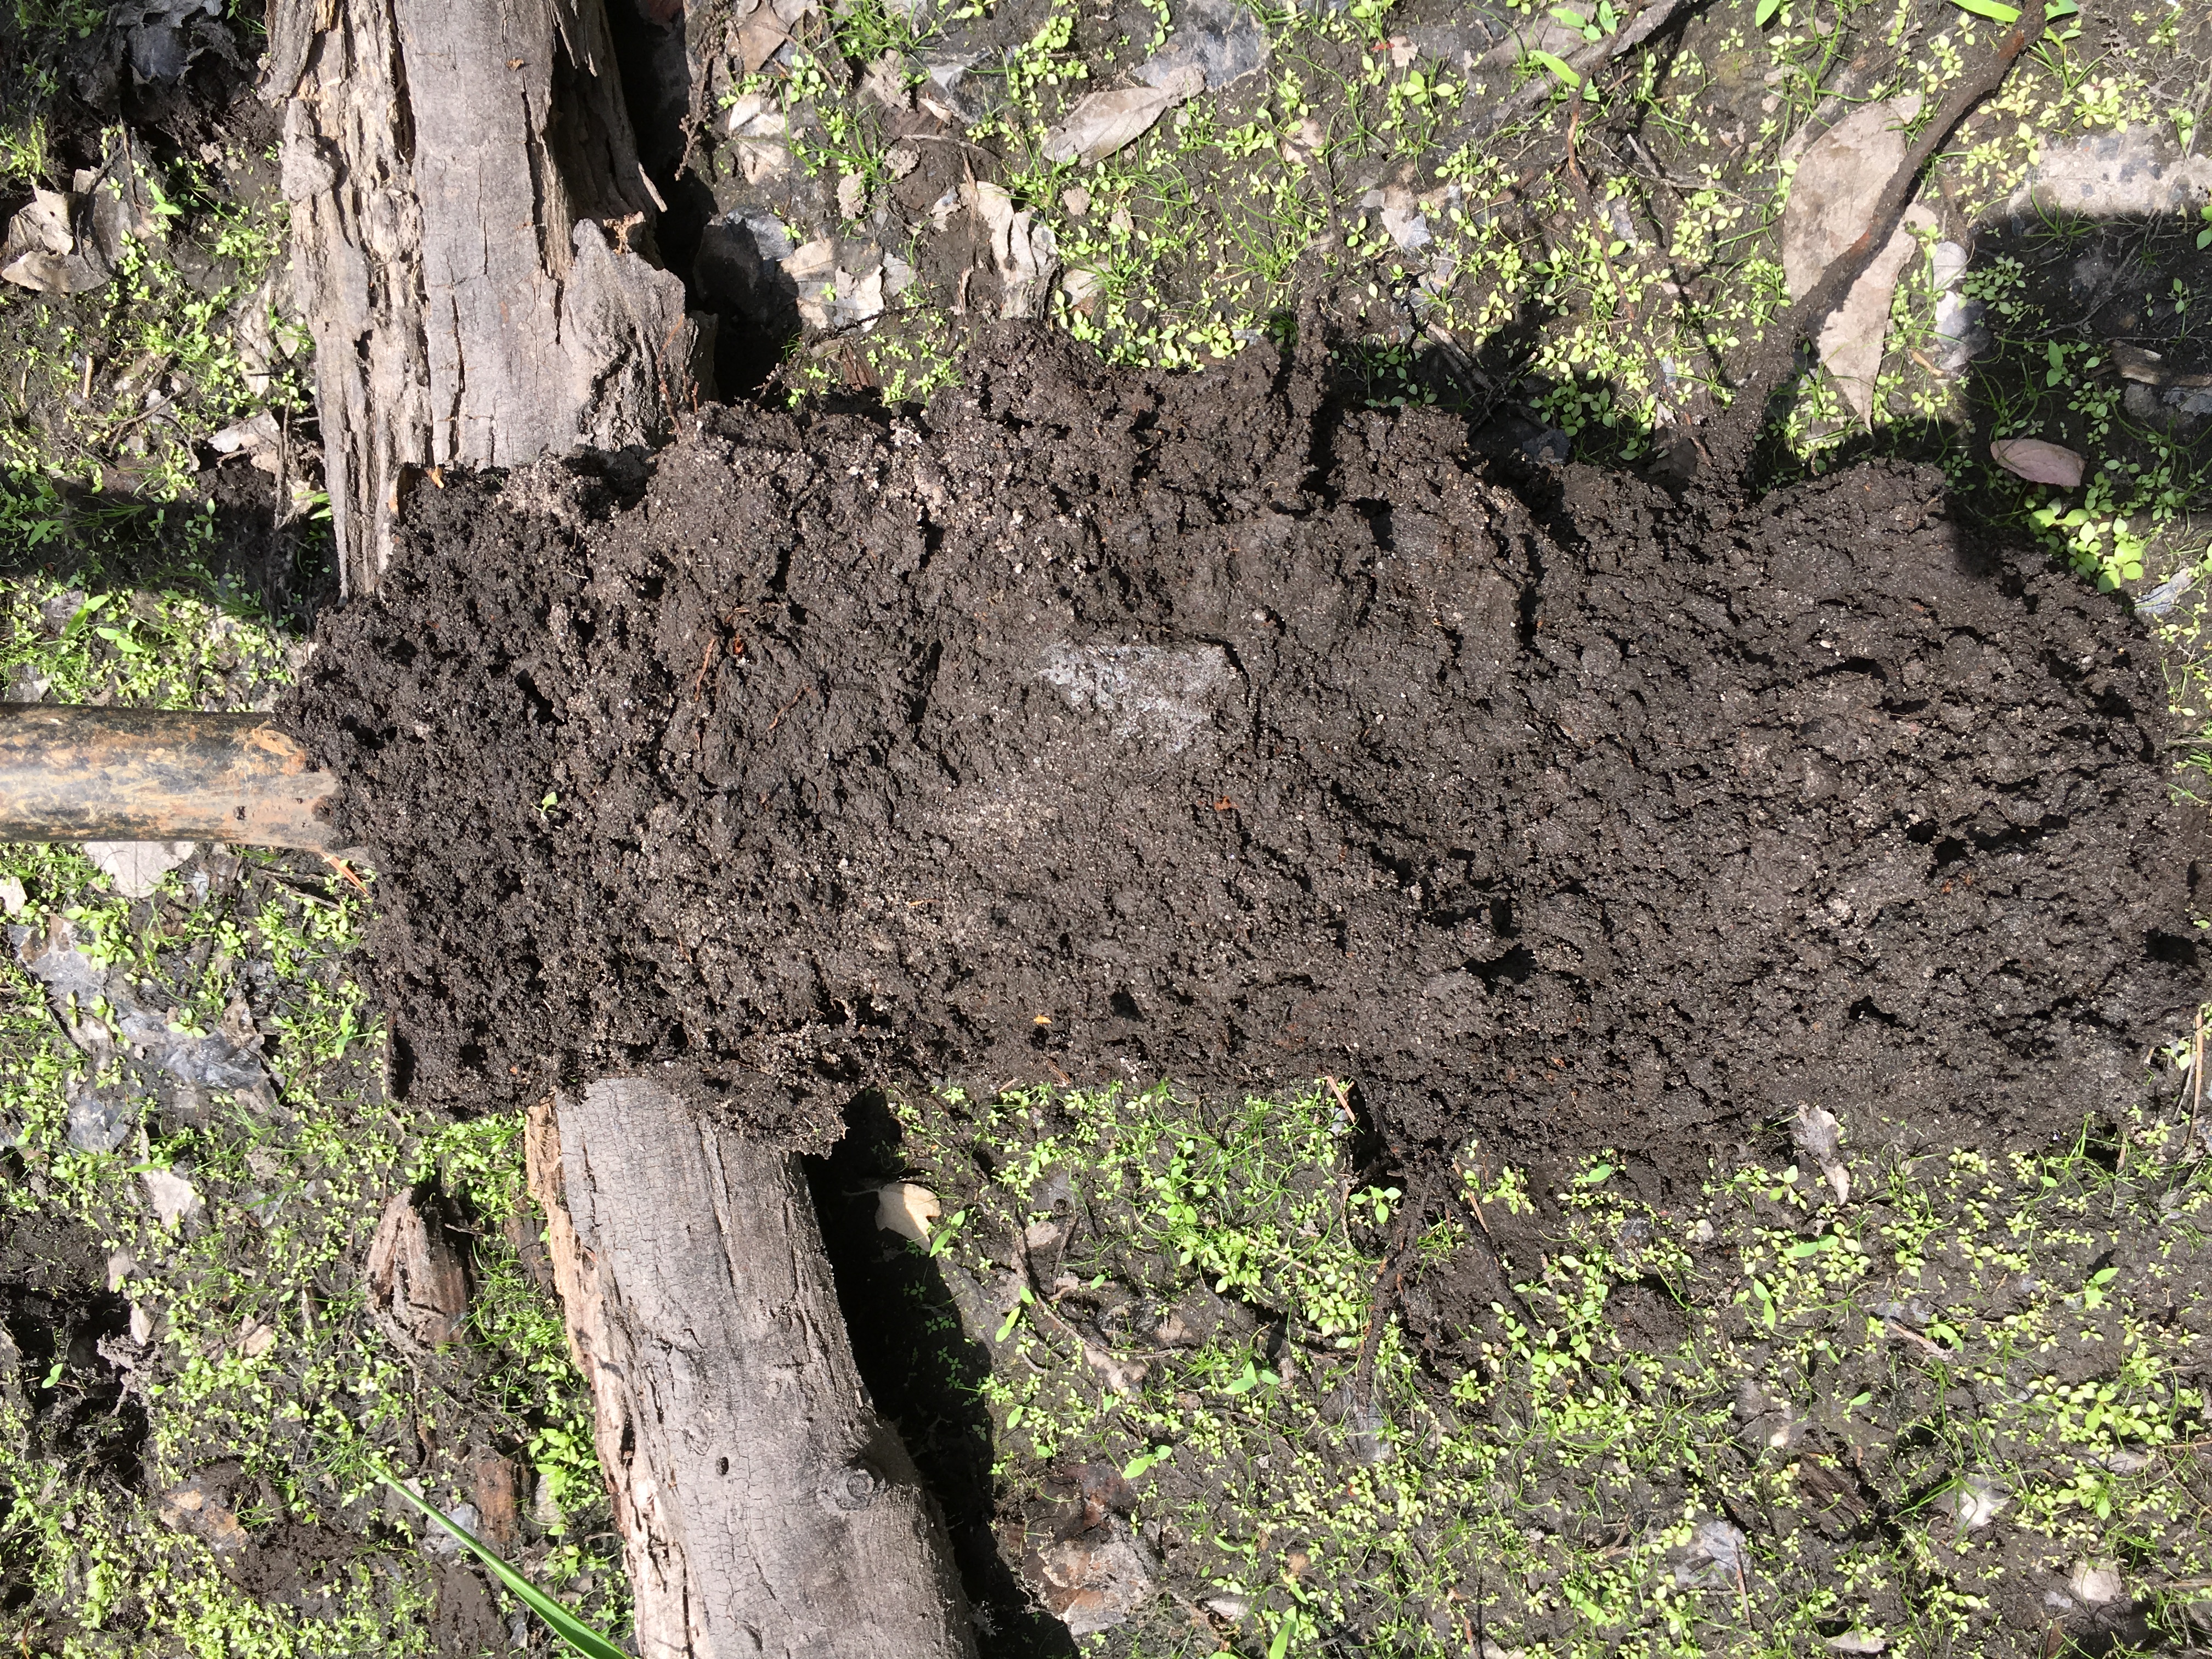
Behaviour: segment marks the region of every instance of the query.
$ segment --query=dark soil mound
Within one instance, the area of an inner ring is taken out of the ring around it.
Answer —
[[[334,616],[289,715],[351,782],[347,831],[377,852],[376,969],[416,1089],[512,1097],[564,1072],[670,1066],[744,1118],[811,1146],[837,1134],[843,1103],[868,1082],[1154,1079],[1255,1091],[1327,1073],[1358,1084],[1394,1132],[1443,1149],[1475,1130],[1522,1158],[1604,1144],[1702,1167],[1706,1144],[1810,1101],[1863,1120],[1862,1106],[1970,1141],[2057,1130],[2135,1097],[2148,1048],[2183,1027],[2204,990],[2191,921],[2201,815],[2168,803],[2161,678],[2127,610],[2028,556],[1976,558],[1947,521],[1937,475],[1869,467],[1782,494],[1735,524],[1697,527],[1636,481],[1577,471],[1547,523],[1483,479],[1449,422],[1325,409],[1312,376],[1255,351],[1228,371],[1177,380],[1108,376],[1022,334],[976,354],[971,387],[920,422],[719,411],[635,477],[544,472],[417,494],[408,543],[378,598]]]

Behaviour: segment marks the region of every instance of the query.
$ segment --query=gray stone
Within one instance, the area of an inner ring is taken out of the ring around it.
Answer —
[[[2046,146],[2038,164],[2008,204],[2011,213],[2023,216],[2037,207],[2104,217],[2137,216],[2192,212],[2212,196],[2212,155],[2181,156],[2160,128],[2139,125]]]
[[[1135,71],[1138,79],[1151,87],[1166,88],[1176,83],[1188,70],[1195,69],[1202,75],[1205,89],[1217,89],[1257,70],[1266,60],[1268,49],[1266,34],[1251,14],[1232,0],[1193,0],[1176,14],[1176,26],[1167,43]]]
[[[128,1140],[138,1121],[135,1103],[117,1092],[88,1089],[69,1101],[66,1122],[66,1137],[72,1149],[88,1153],[114,1152]]]

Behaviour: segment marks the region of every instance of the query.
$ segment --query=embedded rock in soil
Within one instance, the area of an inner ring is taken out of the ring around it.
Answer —
[[[863,1085],[1176,1080],[1217,1091],[1356,1080],[1392,1133],[1448,1152],[1474,1131],[1523,1160],[1602,1145],[1701,1170],[1707,1145],[1815,1107],[1863,1124],[1867,1109],[1963,1144],[2057,1132],[2135,1098],[2147,1049],[2185,1024],[2204,988],[2191,922],[2202,821],[2167,796],[2162,681],[2138,623],[2036,556],[1978,555],[1947,519],[1936,474],[1872,465],[1783,492],[1732,524],[1696,525],[1638,481],[1571,469],[1565,502],[1543,522],[1481,473],[1442,417],[1329,410],[1306,371],[1255,350],[1226,370],[1180,380],[1107,375],[1026,332],[1008,332],[921,421],[713,410],[670,450],[595,477],[553,468],[416,493],[404,548],[376,598],[336,612],[287,714],[349,781],[343,834],[378,850],[374,961],[404,1079],[439,1097],[525,1097],[561,1072],[659,1069],[767,1131],[819,1146]]]

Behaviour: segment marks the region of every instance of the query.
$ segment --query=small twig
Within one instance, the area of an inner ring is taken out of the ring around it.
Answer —
[[[775,715],[763,733],[763,737],[773,734],[783,720],[813,688],[810,685],[802,687]]]
[[[1322,1079],[1331,1091],[1337,1101],[1343,1114],[1347,1125],[1357,1127],[1358,1118],[1350,1105],[1346,1088],[1337,1079],[1331,1075]]]
[[[369,896],[369,890],[350,866],[347,861],[324,852],[321,855],[332,870],[351,884],[364,896]]]
[[[1462,1180],[1459,1188],[1460,1195],[1475,1218],[1486,1238],[1490,1243],[1494,1255],[1497,1252],[1496,1242],[1480,1201],[1479,1177],[1477,1183],[1470,1183]]]

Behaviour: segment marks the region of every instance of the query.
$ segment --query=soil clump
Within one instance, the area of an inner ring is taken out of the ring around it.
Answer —
[[[1006,331],[922,416],[714,410],[659,455],[423,486],[410,498],[404,546],[376,597],[324,616],[319,648],[283,714],[347,781],[342,824],[380,872],[371,950],[404,1082],[439,1099],[515,1099],[570,1075],[654,1070],[759,1129],[818,1149],[862,1086],[1124,1081],[1260,1092],[1325,1073],[1353,1084],[1403,1152],[1449,1158],[1474,1134],[1523,1162],[1607,1145],[1694,1179],[1709,1150],[1812,1104],[1971,1144],[2063,1133],[2137,1097],[2148,1050],[2182,1030],[2204,992],[2192,923],[2203,816],[2168,795],[2164,684],[2142,625],[2036,555],[1976,548],[1947,516],[1941,475],[1899,465],[1855,467],[1716,522],[1638,479],[1575,468],[1542,514],[1487,477],[1455,422],[1332,405],[1319,364],[1259,349],[1202,377],[1110,375],[1036,332]]]

